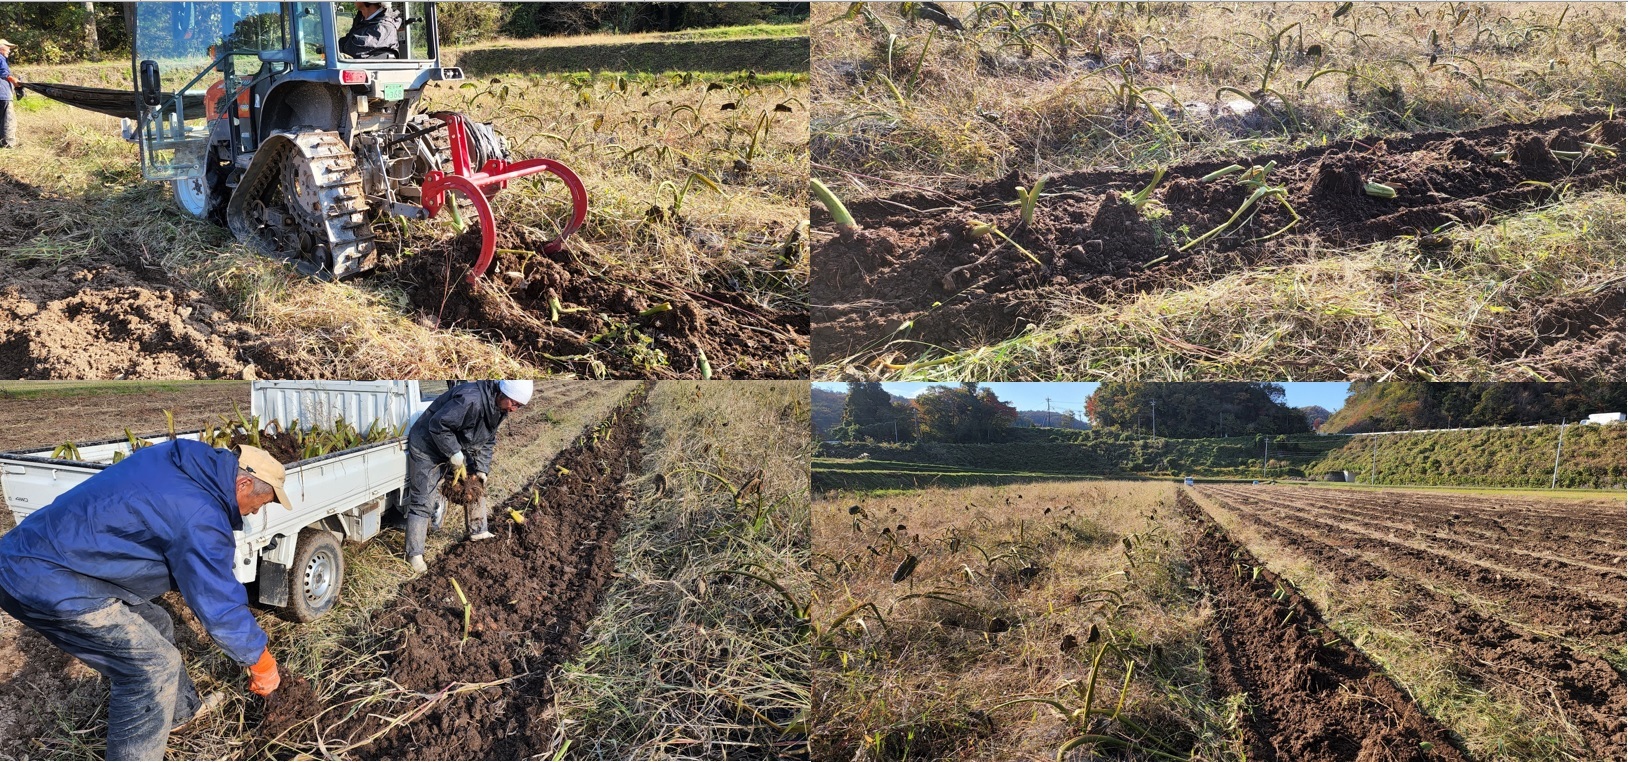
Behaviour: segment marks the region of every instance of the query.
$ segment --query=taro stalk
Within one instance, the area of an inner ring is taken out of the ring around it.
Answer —
[[[1016,242],[992,223],[987,223],[969,219],[965,234],[968,240],[975,241],[991,234],[996,235],[1010,244],[1019,252],[1044,269],[1044,266],[1036,256]]]
[[[50,456],[52,459],[56,459],[77,461],[82,460],[80,452],[76,445],[70,441],[62,444],[53,449]]]
[[[1275,166],[1275,160],[1264,166],[1252,166],[1237,183],[1252,190],[1251,193],[1230,218],[1220,225],[1177,249],[1178,252],[1184,252],[1205,241],[1218,235],[1230,227],[1261,201],[1268,198],[1275,198],[1291,216],[1289,223],[1268,235],[1254,239],[1255,242],[1268,240],[1285,232],[1300,222],[1300,216],[1287,201],[1288,191],[1286,187],[1270,185],[1267,181],[1267,175]]]
[[[1122,194],[1125,200],[1140,211],[1151,199],[1153,190],[1161,181],[1167,171],[1166,167],[1158,166],[1150,183],[1135,194],[1127,192]]]
[[[448,577],[459,599],[463,606],[463,633],[460,642],[460,647],[468,640],[470,633],[471,614],[472,608],[459,583],[454,577]]]
[[[670,181],[663,181],[658,188],[658,194],[664,189],[671,190],[673,194],[673,202],[670,208],[672,214],[678,214],[685,200],[695,183],[699,182],[703,186],[720,195],[724,195],[723,190],[716,182],[699,172],[691,172],[682,187]]]
[[[825,205],[831,215],[840,235],[845,239],[851,239],[860,229],[851,214],[837,196],[818,179],[810,177],[810,188],[820,202]]]
[[[1016,204],[1020,206],[1020,215],[1024,226],[1031,226],[1033,222],[1037,201],[1046,181],[1044,177],[1037,179],[1032,189],[1027,189],[1023,186],[1016,186],[1015,190],[1018,196],[1017,200],[1008,204]]]
[[[1075,681],[1068,685],[1080,705],[1072,708],[1059,699],[1047,697],[1023,697],[995,705],[991,711],[1023,703],[1038,703],[1048,705],[1060,713],[1081,730],[1090,729],[1093,717],[1105,717],[1109,723],[1118,722],[1134,735],[1147,741],[1133,741],[1098,733],[1083,733],[1064,742],[1057,751],[1057,759],[1062,762],[1072,750],[1086,744],[1095,744],[1114,747],[1127,751],[1133,756],[1149,756],[1157,759],[1186,762],[1187,758],[1173,754],[1152,740],[1155,736],[1145,727],[1122,714],[1137,662],[1132,657],[1104,638],[1092,659],[1087,679],[1083,683]],[[1094,708],[1097,683],[1101,673],[1101,663],[1106,653],[1111,650],[1125,662],[1125,674],[1117,702],[1111,711],[1106,708]]]

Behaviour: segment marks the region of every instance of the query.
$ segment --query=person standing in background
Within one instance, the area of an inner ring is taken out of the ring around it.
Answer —
[[[9,57],[14,47],[9,41],[0,38],[0,148],[19,148],[16,123],[16,100],[21,97],[20,82],[10,68]]]

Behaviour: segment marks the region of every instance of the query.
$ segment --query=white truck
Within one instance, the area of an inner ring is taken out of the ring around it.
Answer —
[[[406,438],[402,437],[287,464],[286,492],[294,506],[268,505],[256,514],[244,517],[244,529],[236,534],[235,574],[240,583],[255,583],[250,595],[297,621],[310,621],[327,612],[338,600],[345,570],[340,540],[363,542],[378,534],[385,511],[398,508],[405,495],[407,480]],[[375,423],[405,432],[428,405],[416,381],[274,381],[253,383],[251,411],[267,427],[273,420],[286,429],[331,428],[340,418],[364,432]],[[0,486],[15,520],[19,523],[75,486],[112,465],[115,454],[131,451],[127,438],[77,444],[79,460],[52,458],[54,447],[0,453]],[[153,444],[167,440],[168,434],[140,437]],[[178,433],[177,438],[197,438],[199,432]],[[437,521],[444,509],[444,501],[437,505]]]

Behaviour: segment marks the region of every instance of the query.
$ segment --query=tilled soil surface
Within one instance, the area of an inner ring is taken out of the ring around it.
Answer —
[[[617,408],[608,427],[586,433],[582,441],[561,453],[535,479],[493,510],[496,539],[453,546],[425,573],[402,587],[395,603],[355,637],[361,642],[377,642],[376,632],[399,633],[388,643],[388,681],[421,697],[395,714],[412,718],[391,728],[385,717],[349,705],[312,708],[300,700],[267,706],[260,736],[282,748],[315,748],[309,717],[325,710],[318,723],[327,750],[378,738],[355,749],[358,757],[389,759],[524,759],[549,747],[556,727],[545,713],[551,697],[550,671],[574,654],[614,570],[614,546],[627,499],[619,485],[637,461],[641,445],[644,390]],[[456,579],[469,604],[467,633],[464,606],[452,581]],[[509,508],[524,512],[524,524],[507,519]],[[534,489],[540,504],[531,506]]]
[[[1624,121],[1599,114],[1581,114],[1457,133],[1423,133],[1236,160],[1245,166],[1277,162],[1267,181],[1282,187],[1301,220],[1280,237],[1255,242],[1291,223],[1291,215],[1270,197],[1234,229],[1182,253],[1177,248],[1229,219],[1252,192],[1232,178],[1203,182],[1200,178],[1233,162],[1209,162],[1172,167],[1140,212],[1123,197],[1149,185],[1151,172],[1086,171],[1048,179],[1032,227],[1022,226],[1013,187],[1033,183],[1016,175],[952,196],[899,196],[850,206],[862,230],[851,238],[824,236],[816,244],[813,278],[814,360],[823,363],[878,349],[898,338],[960,350],[1008,338],[1047,315],[1048,306],[1073,295],[1101,299],[1215,278],[1262,264],[1284,265],[1310,242],[1346,246],[1417,234],[1428,248],[1428,234],[1449,221],[1473,226],[1551,197],[1551,184],[1583,189],[1624,186]],[[1622,354],[1624,295],[1620,288],[1562,303],[1535,304],[1510,318],[1507,331],[1489,340],[1486,352],[1497,359],[1538,355],[1582,363]],[[972,242],[964,233],[971,218],[995,224],[1037,257],[1038,264],[993,236]],[[1582,141],[1609,145],[1616,154],[1594,151],[1575,161],[1560,161],[1550,151],[1580,150]],[[1371,198],[1362,191],[1366,181],[1385,182],[1398,190],[1394,199]],[[817,208],[812,216],[818,229],[833,230],[829,215]]]
[[[1207,634],[1206,660],[1219,695],[1246,693],[1251,708],[1242,730],[1250,759],[1310,762],[1469,760],[1450,740],[1448,733],[1350,643],[1329,629],[1314,606],[1290,584],[1262,566],[1248,550],[1237,545],[1183,491],[1177,502],[1197,527],[1188,540],[1195,578],[1205,585],[1216,612]]]
[[[145,389],[138,393],[115,393],[111,390],[80,390],[72,394],[40,396],[11,396],[0,389],[0,420],[6,423],[0,430],[0,452],[66,442],[85,442],[122,436],[126,426],[137,435],[165,431],[164,410],[172,411],[179,430],[194,430],[206,423],[218,423],[218,416],[236,406],[247,411],[251,403],[251,388],[248,382],[183,384],[172,390]],[[73,415],[57,415],[51,411],[73,410]]]
[[[471,330],[503,345],[512,356],[546,368],[564,369],[587,378],[701,378],[701,352],[710,364],[713,377],[742,379],[806,377],[810,317],[802,307],[774,307],[753,303],[736,290],[720,284],[701,290],[685,289],[637,274],[579,262],[569,250],[549,254],[522,233],[502,233],[497,255],[481,283],[473,288],[463,280],[477,256],[478,236],[455,239],[444,253],[421,253],[386,265],[405,287],[422,321],[435,327]]]
[[[201,293],[176,285],[161,270],[138,261],[113,261],[92,259],[28,260],[0,257],[0,378],[77,379],[147,378],[238,378],[251,365],[261,377],[303,377],[286,359],[290,353],[249,325],[236,320]],[[0,171],[0,247],[32,239],[42,227],[42,191]]]
[[[1520,692],[1535,691],[1546,707],[1551,699],[1578,733],[1579,750],[1590,759],[1622,759],[1628,736],[1628,693],[1623,674],[1606,660],[1568,642],[1477,611],[1439,589],[1443,582],[1455,588],[1476,587],[1459,575],[1461,564],[1444,562],[1435,567],[1400,563],[1396,554],[1354,535],[1366,529],[1372,509],[1390,500],[1386,523],[1405,524],[1395,535],[1422,543],[1453,537],[1498,537],[1510,549],[1542,554],[1533,567],[1585,568],[1598,565],[1575,559],[1589,555],[1617,566],[1598,568],[1592,578],[1573,576],[1580,591],[1602,591],[1620,610],[1614,618],[1569,610],[1542,579],[1529,580],[1533,593],[1494,598],[1515,618],[1544,624],[1545,630],[1593,639],[1606,650],[1621,642],[1623,591],[1621,509],[1590,505],[1564,506],[1541,502],[1521,503],[1450,496],[1430,497],[1401,493],[1326,495],[1319,490],[1204,486],[1200,492],[1248,522],[1251,528],[1310,560],[1319,572],[1351,585],[1387,580],[1408,603],[1391,624],[1414,631],[1437,648],[1453,654],[1456,667],[1486,686],[1499,684]],[[1345,504],[1348,518],[1339,528],[1299,521],[1295,516],[1313,506]],[[1286,496],[1291,503],[1265,500],[1273,494]],[[1461,546],[1446,546],[1448,552],[1468,550]]]

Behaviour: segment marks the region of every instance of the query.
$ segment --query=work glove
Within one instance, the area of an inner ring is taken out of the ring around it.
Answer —
[[[268,647],[257,662],[249,667],[250,679],[249,688],[251,692],[261,696],[267,696],[278,688],[280,684],[280,676],[276,662]]]
[[[452,467],[451,479],[453,484],[458,484],[468,476],[467,463],[466,458],[463,452],[458,452],[449,458],[449,463]]]

